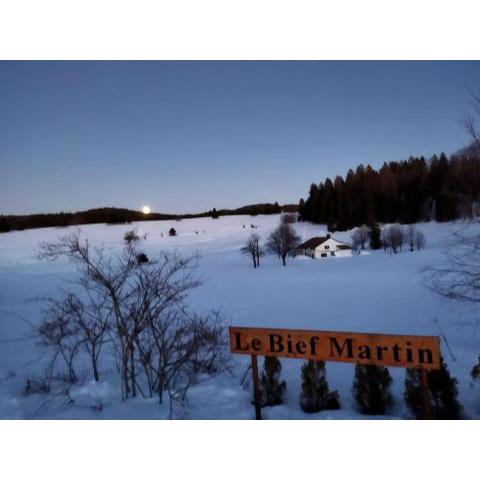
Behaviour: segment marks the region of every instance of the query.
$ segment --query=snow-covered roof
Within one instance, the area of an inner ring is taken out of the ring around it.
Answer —
[[[314,249],[321,245],[327,241],[332,240],[338,244],[337,247],[343,250],[351,249],[351,247],[347,244],[334,239],[329,236],[322,237],[314,237],[299,245],[298,249],[305,250],[310,249]]]
[[[298,249],[313,249],[322,244],[330,238],[331,237],[314,237],[299,245]]]

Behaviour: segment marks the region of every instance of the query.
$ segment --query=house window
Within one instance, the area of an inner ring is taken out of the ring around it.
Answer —
[[[328,250],[329,248],[329,246],[327,245],[323,247],[325,248],[323,249]]]
[[[332,257],[335,256],[335,252],[331,251],[333,252],[330,252]]]
[[[325,253],[321,253],[321,257],[327,257],[327,254]]]

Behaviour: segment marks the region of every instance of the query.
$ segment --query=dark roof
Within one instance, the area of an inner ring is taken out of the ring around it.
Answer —
[[[329,237],[313,237],[305,242],[298,246],[298,249],[313,249],[320,245],[329,239]]]
[[[314,237],[310,239],[298,246],[298,249],[303,250],[310,249],[314,249],[328,240],[331,239],[338,243],[337,248],[341,250],[346,250],[352,248],[350,246],[344,243],[337,240],[332,239],[329,235],[324,237]]]

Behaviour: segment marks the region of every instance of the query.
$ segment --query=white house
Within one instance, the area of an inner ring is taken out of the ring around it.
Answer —
[[[312,238],[300,245],[297,249],[297,254],[308,256],[312,258],[343,257],[352,256],[352,250],[349,245],[331,238],[330,234],[328,234],[324,237],[316,237]]]

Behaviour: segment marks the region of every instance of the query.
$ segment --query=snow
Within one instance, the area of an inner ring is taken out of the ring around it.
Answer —
[[[279,221],[279,215],[264,216],[236,216],[175,221],[141,222],[130,225],[81,225],[81,231],[93,245],[103,245],[112,253],[121,248],[125,231],[137,228],[140,235],[147,235],[144,246],[148,257],[163,249],[176,250],[181,254],[200,253],[198,274],[205,283],[189,297],[192,308],[199,311],[220,308],[229,324],[241,326],[276,327],[405,334],[440,335],[437,320],[456,359],[454,361],[442,339],[442,351],[451,372],[459,381],[460,398],[466,418],[480,418],[480,387],[472,382],[470,372],[480,353],[480,331],[475,328],[476,312],[439,299],[426,289],[422,282],[421,268],[442,260],[442,248],[449,236],[461,223],[437,224],[433,222],[417,225],[427,238],[427,249],[417,252],[404,251],[396,256],[377,251],[346,258],[309,259],[305,257],[289,258],[285,268],[275,256],[262,257],[260,269],[253,269],[249,259],[238,252],[249,234],[258,233],[263,241]],[[39,241],[52,241],[78,227],[30,230],[0,234],[0,418],[169,418],[169,402],[159,405],[156,399],[135,399],[121,402],[120,387],[114,364],[102,364],[100,383],[92,381],[87,368],[79,383],[69,389],[69,401],[61,388],[47,393],[23,394],[27,379],[40,376],[46,359],[32,337],[31,327],[41,320],[41,307],[30,299],[43,295],[54,295],[76,274],[74,265],[64,260],[51,263],[38,260],[36,254]],[[242,388],[241,380],[249,362],[248,356],[235,355],[233,371],[192,387],[185,406],[173,410],[173,418],[209,418],[254,419],[250,390]],[[342,410],[305,414],[299,407],[301,361],[282,359],[282,377],[288,382],[284,405],[262,409],[264,417],[270,419],[367,419],[356,411],[351,392],[354,370],[351,364],[327,363],[327,378],[331,389],[339,390]],[[392,368],[394,407],[387,418],[408,418],[409,413],[403,401],[404,369]],[[306,223],[293,225],[303,240],[326,233],[325,227]],[[332,235],[336,240],[349,242],[351,232],[339,232]],[[171,226],[177,230],[177,237],[167,236]]]

